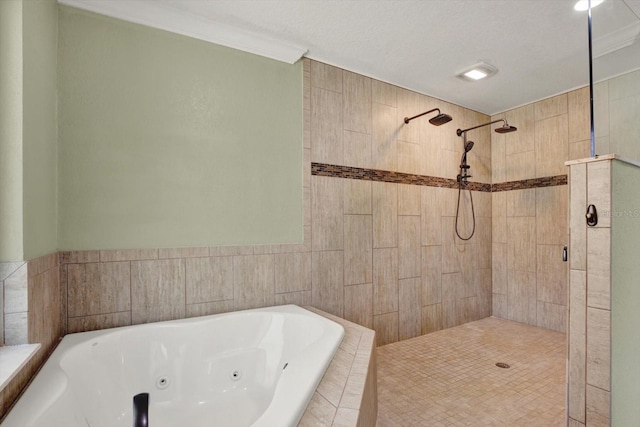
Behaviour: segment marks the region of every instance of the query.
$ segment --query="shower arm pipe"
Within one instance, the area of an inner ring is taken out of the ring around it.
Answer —
[[[404,119],[404,123],[407,124],[412,120],[420,117],[433,112],[437,111],[439,116],[440,113],[441,115],[441,112],[439,108],[436,108],[432,109],[423,113],[416,115],[412,117],[405,117]]]
[[[503,126],[508,126],[507,120],[503,119],[499,119],[497,120],[482,124],[462,130],[457,128],[457,132],[456,130],[458,136],[462,136],[464,133],[466,136],[466,132],[482,127],[486,126],[500,122],[503,122]]]

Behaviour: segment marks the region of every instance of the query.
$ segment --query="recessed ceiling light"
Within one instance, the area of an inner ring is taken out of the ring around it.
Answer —
[[[457,77],[463,80],[470,81],[475,81],[489,77],[496,73],[499,70],[494,66],[484,62],[480,62],[456,74],[456,78]]]
[[[574,9],[577,11],[584,11],[588,10],[589,7],[588,0],[580,0],[574,5]],[[591,8],[593,8],[601,4],[604,0],[591,0]]]

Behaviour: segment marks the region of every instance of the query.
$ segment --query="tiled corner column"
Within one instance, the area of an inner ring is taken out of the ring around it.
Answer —
[[[53,253],[22,263],[0,263],[3,282],[5,318],[4,322],[5,326],[4,343],[10,345],[33,343],[40,344],[40,348],[13,377],[0,392],[0,416],[6,412],[28,382],[57,344],[63,333],[63,304],[60,283],[59,253]]]
[[[611,217],[600,214],[597,226],[587,226],[585,217],[588,204],[594,204],[601,213],[611,212],[611,160],[604,159],[599,161],[573,162],[570,167],[570,248],[569,325],[568,397],[568,415],[571,426],[606,426],[610,425],[611,369]]]

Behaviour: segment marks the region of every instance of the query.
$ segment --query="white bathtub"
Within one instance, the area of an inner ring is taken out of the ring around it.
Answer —
[[[240,426],[283,427],[297,424],[341,341],[344,334],[343,326],[294,305],[288,305],[173,321],[66,335],[2,424],[3,427],[131,427],[133,423],[133,396],[139,393],[149,393],[149,427],[202,426]]]

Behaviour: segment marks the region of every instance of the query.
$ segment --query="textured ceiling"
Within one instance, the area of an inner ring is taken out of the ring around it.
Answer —
[[[414,90],[488,114],[493,114],[588,84],[588,46],[587,13],[573,11],[574,0],[155,0],[58,0],[64,3],[193,36],[189,29],[204,26],[240,30],[245,37],[258,39],[262,44],[301,47],[308,57]],[[600,55],[594,61],[594,77],[596,81],[640,68],[640,0],[607,0],[593,11],[594,55]],[[495,65],[500,70],[491,79],[475,82],[466,82],[456,78],[454,74],[481,60]]]

